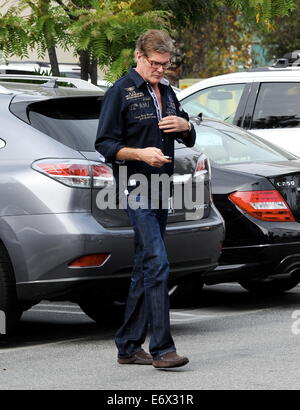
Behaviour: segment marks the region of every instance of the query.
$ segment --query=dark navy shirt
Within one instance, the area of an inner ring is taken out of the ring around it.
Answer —
[[[155,147],[160,149],[164,154],[174,158],[174,139],[191,148],[195,143],[196,135],[193,126],[191,132],[183,133],[165,133],[159,129],[157,113],[153,99],[148,89],[146,81],[140,76],[136,70],[132,68],[127,75],[118,80],[107,92],[103,101],[100,115],[99,124],[95,146],[97,150],[104,156],[107,162],[113,164],[114,175],[117,180],[118,176],[118,169],[120,162],[116,161],[116,155],[119,150],[125,147],[136,148],[140,148]],[[183,111],[171,86],[164,83],[166,80],[159,84],[162,102],[162,117],[171,116],[179,116],[189,120],[188,114]],[[174,172],[174,161],[170,164],[166,164],[160,168],[153,167],[142,161],[125,161],[121,164],[127,166],[128,178],[135,173],[139,173],[144,174],[148,179],[151,174],[161,174],[166,173],[171,176]]]

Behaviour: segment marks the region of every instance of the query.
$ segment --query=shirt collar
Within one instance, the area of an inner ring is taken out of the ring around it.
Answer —
[[[132,67],[129,71],[129,76],[134,82],[137,88],[139,88],[146,82],[137,71],[133,68]],[[160,81],[161,84],[165,86],[169,86],[170,84],[170,83],[166,78],[162,78]]]

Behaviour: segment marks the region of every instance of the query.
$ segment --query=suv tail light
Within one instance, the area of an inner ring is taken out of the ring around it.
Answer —
[[[92,166],[93,170],[93,186],[96,187],[103,187],[107,185],[108,184],[113,184],[114,182],[113,174],[112,169],[108,166],[104,164],[100,164],[98,165],[94,165]]]
[[[87,255],[79,258],[68,264],[69,268],[84,268],[99,267],[103,266],[110,257],[110,254],[97,254],[93,255]]]
[[[105,164],[84,160],[79,160],[48,159],[44,160],[38,160],[32,164],[32,168],[37,171],[67,186],[75,188],[91,188],[92,186],[99,187],[103,187],[108,183],[113,183],[113,176],[111,168]]]
[[[230,200],[240,208],[255,218],[260,220],[278,222],[295,222],[295,219],[288,205],[281,195],[277,190],[271,190],[269,191],[251,191],[239,192],[232,193],[229,197]]]
[[[208,158],[203,154],[201,154],[198,159],[195,171],[194,174],[194,176],[197,180],[197,177],[201,177],[204,176],[202,175],[207,173],[209,176],[210,178],[211,170],[210,163]]]
[[[209,192],[209,202],[212,203],[213,201],[212,193],[211,180],[211,167],[209,158],[205,155],[201,154],[198,159],[196,166],[196,168],[194,174],[194,178],[197,184],[198,183],[203,184],[207,184]]]

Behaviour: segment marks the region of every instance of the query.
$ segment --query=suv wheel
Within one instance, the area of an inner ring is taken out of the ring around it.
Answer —
[[[199,304],[201,297],[201,292],[204,285],[203,281],[202,281],[201,277],[195,277],[197,278],[188,279],[182,283],[171,288],[169,293],[170,299],[170,308],[181,308],[195,305]]]
[[[299,282],[297,279],[289,278],[283,279],[276,279],[269,281],[263,281],[257,280],[240,282],[240,285],[245,289],[252,293],[263,295],[268,295],[284,293],[285,292],[292,289],[297,286]]]
[[[16,291],[16,286],[13,269],[7,252],[4,246],[0,242],[0,312],[0,336],[5,335],[10,335],[15,330],[21,316],[22,312],[18,307],[18,303]]]
[[[84,299],[78,302],[79,305],[83,312],[98,324],[101,325],[114,324],[121,325],[124,317],[125,307],[125,303],[118,302],[111,299],[104,299],[100,297],[94,297],[90,299]]]

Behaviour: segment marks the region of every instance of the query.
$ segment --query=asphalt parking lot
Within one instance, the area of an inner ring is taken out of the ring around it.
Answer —
[[[54,303],[42,302],[24,314],[17,334],[8,342],[0,342],[0,389],[49,389],[148,390],[157,391],[166,389],[172,390],[233,389],[300,389],[300,369],[298,363],[300,339],[300,286],[282,296],[272,297],[254,297],[235,284],[225,284],[205,288],[199,296],[187,305],[171,311],[172,332],[179,352],[189,356],[190,364],[183,368],[168,371],[155,369],[150,366],[124,366],[116,364],[116,352],[113,339],[117,327],[114,323],[98,326],[85,315],[77,305],[58,302]]]

